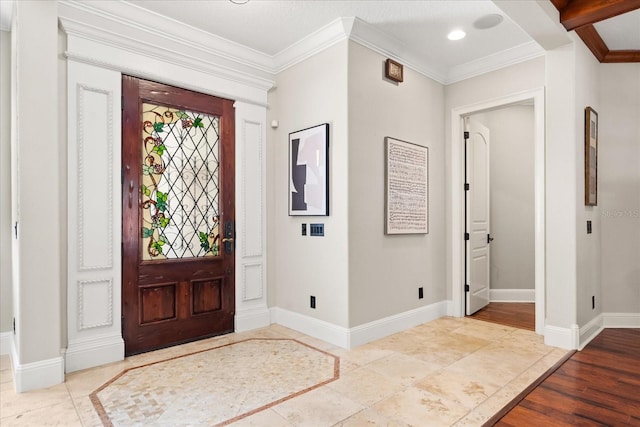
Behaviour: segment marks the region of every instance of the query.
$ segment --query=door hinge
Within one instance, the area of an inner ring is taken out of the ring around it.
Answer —
[[[468,131],[464,131],[464,139],[469,139],[469,133]]]
[[[470,287],[469,284],[465,284],[465,292],[469,292],[470,291]]]
[[[121,111],[124,111],[124,95],[121,95]]]
[[[487,244],[491,243],[494,239],[490,234],[487,234]]]
[[[123,314],[121,317],[121,335],[123,338],[124,340],[125,330],[125,318]]]
[[[13,321],[13,334],[16,335],[16,321],[14,316]]]
[[[470,240],[470,236],[468,232],[467,234],[465,231],[464,236],[464,240],[466,241]]]
[[[464,189],[465,191],[469,191],[470,187],[469,183],[465,183],[464,185]]]

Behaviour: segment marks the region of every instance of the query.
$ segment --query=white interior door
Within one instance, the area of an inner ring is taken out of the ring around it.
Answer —
[[[472,314],[489,304],[490,258],[490,251],[489,247],[490,239],[490,163],[489,152],[490,146],[489,129],[471,119],[467,119],[469,137],[466,143],[466,173],[469,189],[466,193],[466,231],[469,235],[469,239],[466,243],[466,260],[467,264],[466,273],[466,283],[469,285],[466,292],[466,315]]]

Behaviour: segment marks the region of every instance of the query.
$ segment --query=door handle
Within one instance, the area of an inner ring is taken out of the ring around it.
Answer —
[[[132,208],[132,200],[134,187],[134,183],[133,180],[131,180],[129,186],[129,208]]]
[[[224,236],[222,240],[224,247],[225,253],[229,255],[233,253],[234,239],[235,234],[234,223],[231,221],[226,221],[224,228]]]

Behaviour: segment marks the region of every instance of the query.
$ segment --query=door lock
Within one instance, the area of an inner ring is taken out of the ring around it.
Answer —
[[[224,228],[224,236],[222,240],[223,246],[224,244],[224,249],[226,254],[232,254],[233,250],[234,241],[235,233],[234,225],[233,221],[226,221]]]

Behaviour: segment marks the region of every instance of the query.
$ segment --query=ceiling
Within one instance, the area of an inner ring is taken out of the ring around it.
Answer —
[[[568,31],[575,31],[600,62],[640,62],[640,0],[551,0],[560,14],[560,21]]]
[[[228,0],[171,2],[162,0],[129,0],[130,3],[235,42],[268,55],[275,56],[304,38],[342,17],[357,17],[395,41],[395,46],[401,46],[403,58],[421,57],[421,62],[437,64],[438,74],[447,75],[452,68],[527,45],[529,53],[534,40],[491,1],[485,0],[410,1],[396,0],[330,0],[250,0],[244,4],[235,4]],[[473,24],[479,19],[492,14],[500,14],[504,19],[498,26],[488,29],[479,29]],[[468,35],[460,41],[448,41],[447,34],[454,29],[463,29]]]

